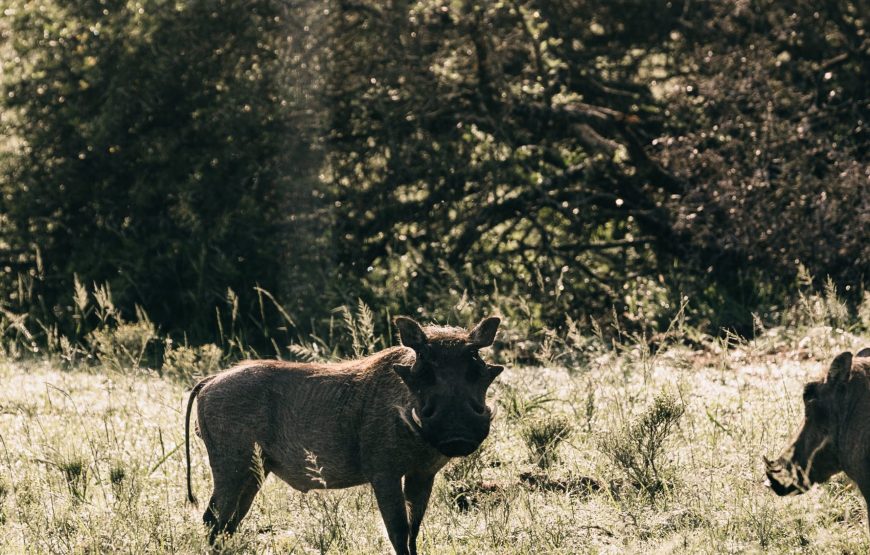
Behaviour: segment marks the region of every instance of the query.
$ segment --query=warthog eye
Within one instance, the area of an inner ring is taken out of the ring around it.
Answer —
[[[422,363],[417,370],[417,380],[421,386],[432,385],[435,381],[435,374],[434,370],[431,365],[427,363]]]
[[[476,351],[472,354],[471,363],[466,374],[467,381],[474,383],[481,379],[486,366],[485,362],[480,358]]]
[[[807,416],[812,419],[813,423],[822,427],[826,426],[828,419],[828,412],[825,406],[816,399],[807,400],[806,412]]]

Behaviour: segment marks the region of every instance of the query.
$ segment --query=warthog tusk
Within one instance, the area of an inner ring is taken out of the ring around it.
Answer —
[[[417,414],[415,408],[412,408],[411,415],[412,418],[415,424],[421,428],[422,428],[422,424],[421,420]]]

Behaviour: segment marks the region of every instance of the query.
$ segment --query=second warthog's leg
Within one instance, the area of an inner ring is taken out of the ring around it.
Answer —
[[[416,546],[417,539],[422,521],[426,511],[434,482],[434,475],[424,474],[409,474],[405,476],[404,485],[404,495],[409,508],[410,532],[409,546],[411,555],[416,555],[417,551]]]
[[[868,525],[870,525],[870,463],[866,463],[858,476],[854,472],[848,476],[854,481],[865,500],[865,506],[867,510]]]
[[[405,497],[403,492],[401,476],[383,475],[372,478],[371,482],[380,512],[384,521],[390,540],[397,555],[410,555],[409,541],[410,533]]]

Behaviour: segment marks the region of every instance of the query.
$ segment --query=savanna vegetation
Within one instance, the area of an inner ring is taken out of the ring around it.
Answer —
[[[323,361],[358,356],[396,344],[393,315],[465,326],[492,312],[505,320],[490,357],[508,368],[497,381],[490,401],[499,408],[492,435],[478,454],[448,467],[438,481],[419,547],[426,552],[490,553],[589,552],[866,552],[870,544],[862,503],[843,478],[796,499],[776,499],[763,486],[762,454],[775,454],[801,419],[800,387],[840,350],[870,347],[870,135],[870,44],[867,1],[680,0],[336,1],[220,0],[1,0],[0,8],[0,415],[0,552],[199,552],[207,548],[198,510],[183,502],[182,399],[192,382],[247,357]],[[231,552],[376,552],[389,550],[372,496],[366,489],[301,495],[270,479],[241,532],[224,546]],[[203,495],[210,484],[205,452],[195,440],[194,482]]]
[[[868,271],[868,67],[866,3],[855,0],[817,2],[721,1],[698,4],[686,1],[337,2],[98,0],[75,2],[5,0],[3,6],[2,147],[0,151],[0,289],[5,310],[77,339],[100,324],[94,316],[79,314],[71,296],[76,282],[109,287],[122,317],[132,318],[139,306],[162,332],[196,343],[212,342],[231,324],[265,355],[297,335],[325,334],[336,308],[363,300],[379,314],[409,313],[446,322],[464,291],[480,306],[500,303],[510,318],[531,320],[529,332],[618,319],[631,328],[661,333],[689,295],[685,317],[710,334],[724,328],[751,336],[753,313],[771,321],[796,298],[802,265],[818,291],[829,278],[853,311],[863,298]],[[293,320],[289,321],[260,290],[274,295]],[[377,318],[376,329],[387,335],[386,318]]]
[[[631,333],[611,342],[601,336],[553,334],[533,364],[524,364],[525,342],[506,338],[497,344],[497,356],[509,366],[494,384],[490,402],[497,411],[491,435],[474,455],[451,463],[438,477],[418,547],[426,553],[864,553],[870,546],[863,499],[843,475],[799,497],[776,498],[765,485],[761,455],[775,456],[801,422],[803,382],[823,371],[834,354],[868,345],[867,320],[841,327],[844,305],[832,297],[808,296],[790,310],[787,326],[761,329],[751,341],[733,335],[686,344],[698,335],[678,317],[656,343]],[[189,347],[173,347],[171,360],[159,372],[128,359],[129,350],[101,351],[99,365],[69,365],[65,354],[0,362],[0,427],[0,550],[9,553],[195,553],[209,550],[199,508],[186,504],[183,421],[186,390],[192,376],[215,371],[214,359]],[[225,553],[385,553],[391,550],[370,488],[298,493],[271,476],[238,533],[220,545]],[[372,323],[363,311],[358,320],[348,321],[335,335],[358,340],[360,352],[369,352],[388,339],[366,334]],[[209,491],[211,479],[202,442],[193,439],[193,482],[200,499]],[[121,346],[135,335],[128,329],[108,335]]]

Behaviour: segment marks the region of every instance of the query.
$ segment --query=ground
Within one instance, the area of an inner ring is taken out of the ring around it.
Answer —
[[[559,358],[541,366],[509,365],[492,392],[491,404],[498,406],[493,432],[477,456],[452,464],[438,477],[420,543],[422,553],[865,553],[870,547],[864,502],[854,487],[842,476],[799,497],[777,498],[764,485],[761,455],[775,456],[801,423],[801,384],[823,371],[837,351],[870,346],[870,340],[827,328],[813,328],[794,338],[774,330],[753,342],[711,342],[690,348],[678,340],[654,354],[647,343]],[[64,369],[58,361],[0,361],[0,553],[194,553],[206,551],[201,509],[186,503],[183,448],[185,386],[149,372],[86,368]],[[369,488],[300,494],[271,476],[237,536],[225,543],[227,553],[389,553],[389,546]],[[655,483],[647,488],[617,460],[613,446],[641,421],[658,398],[676,409],[672,429],[661,434],[661,449],[654,455]],[[193,437],[193,486],[201,500],[209,498],[211,480],[203,444]]]

